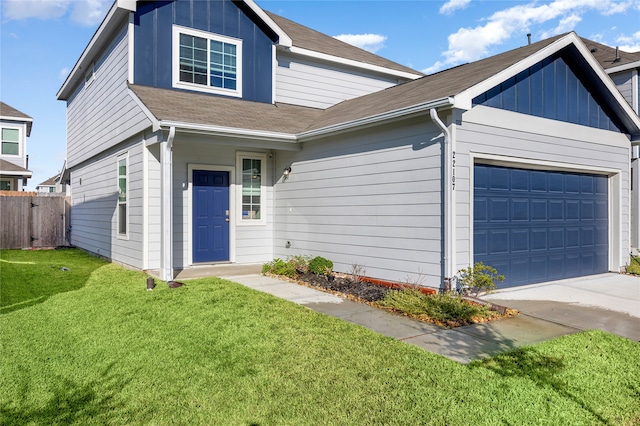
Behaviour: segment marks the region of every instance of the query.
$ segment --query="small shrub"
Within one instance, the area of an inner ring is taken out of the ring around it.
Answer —
[[[498,274],[496,269],[481,262],[476,262],[474,266],[459,270],[456,277],[457,281],[461,286],[464,292],[476,296],[481,293],[492,293],[496,288],[496,281],[504,282],[505,276]]]
[[[640,275],[640,257],[634,257],[632,256],[630,260],[630,264],[627,266],[626,271],[627,273],[636,275]]]
[[[293,277],[296,275],[296,271],[294,263],[282,260],[282,259],[277,258],[272,261],[264,264],[262,270],[263,273],[270,273],[276,275],[280,275],[289,277]]]
[[[309,267],[309,271],[317,275],[327,275],[331,273],[333,269],[333,262],[327,259],[320,256],[317,256],[310,261],[308,267]]]
[[[288,259],[288,262],[292,264],[294,268],[298,273],[303,274],[308,273],[309,269],[310,256],[298,255],[297,256],[293,256]]]
[[[448,322],[452,321],[466,323],[471,322],[474,317],[487,317],[492,315],[487,308],[482,306],[470,304],[464,301],[461,296],[451,293],[440,293],[433,295],[427,295],[416,289],[404,289],[389,291],[383,300],[379,302],[381,306],[403,312],[413,316],[422,317],[427,317],[436,322]]]
[[[356,282],[360,282],[366,275],[366,270],[364,266],[357,264],[352,264],[351,266],[351,270],[350,274],[352,281]]]

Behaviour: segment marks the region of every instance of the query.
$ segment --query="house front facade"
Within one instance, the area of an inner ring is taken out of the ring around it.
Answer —
[[[33,121],[31,117],[3,102],[0,102],[0,122],[1,138],[0,161],[0,191],[23,191],[28,179],[32,177],[32,173],[28,168],[27,139],[30,135]]]
[[[67,103],[67,168],[73,190],[71,244],[139,269],[159,271],[163,279],[172,279],[178,270],[216,263],[252,264],[295,255],[319,255],[332,259],[337,270],[347,272],[355,265],[365,268],[368,276],[390,281],[419,280],[426,286],[441,287],[460,269],[478,260],[493,265],[508,277],[507,286],[622,269],[628,260],[631,239],[630,175],[631,147],[639,135],[640,120],[578,36],[569,33],[481,61],[428,76],[346,44],[261,9],[252,1],[174,1],[166,2],[116,1],[57,95]]]

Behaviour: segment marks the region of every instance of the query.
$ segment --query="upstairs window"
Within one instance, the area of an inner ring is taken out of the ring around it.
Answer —
[[[179,27],[174,27],[173,35],[174,39],[173,53],[174,57],[173,78],[174,87],[240,97],[242,93],[241,68],[242,62],[242,41],[222,36]]]
[[[1,133],[1,153],[4,155],[20,155],[20,141],[19,136],[20,134],[19,129],[11,128],[2,128]]]

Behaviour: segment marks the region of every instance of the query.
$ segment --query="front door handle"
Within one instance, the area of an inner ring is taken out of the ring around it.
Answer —
[[[228,222],[230,222],[230,217],[229,219],[230,213],[229,209],[228,211],[227,209],[225,213],[226,215],[225,221]]]

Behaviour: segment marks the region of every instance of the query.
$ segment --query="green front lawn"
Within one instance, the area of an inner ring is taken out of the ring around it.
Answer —
[[[470,425],[495,424],[637,424],[640,420],[640,344],[602,332],[588,332],[557,339],[466,366],[359,327],[224,280],[212,278],[189,281],[185,287],[171,290],[162,282],[152,293],[145,289],[146,275],[101,262],[74,250],[44,252],[0,251],[0,412],[0,425],[182,424],[265,425],[296,424],[425,424]]]

